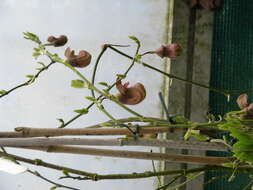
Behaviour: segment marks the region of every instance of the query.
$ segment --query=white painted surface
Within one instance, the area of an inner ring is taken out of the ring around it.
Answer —
[[[85,0],[0,0],[0,19],[1,23],[0,34],[0,58],[1,62],[0,79],[0,88],[6,90],[26,80],[25,75],[35,73],[36,61],[31,57],[33,43],[22,39],[22,32],[29,31],[38,34],[43,41],[50,35],[57,35],[66,34],[69,38],[68,46],[77,50],[86,49],[93,55],[92,65],[80,71],[90,78],[95,58],[99,53],[101,44],[106,43],[116,43],[136,45],[126,36],[135,35],[142,41],[143,47],[142,51],[151,50],[160,46],[163,40],[167,7],[167,0],[95,0],[91,1]],[[69,84],[71,79],[77,79],[76,75],[61,65],[55,65],[39,77],[38,81],[31,86],[20,89],[1,99],[0,106],[1,130],[11,130],[16,126],[48,127],[52,128],[58,126],[57,118],[62,118],[66,121],[75,115],[72,110],[84,107],[90,103],[82,98],[90,94],[89,91],[71,88]],[[35,159],[39,158],[46,161],[74,168],[103,174],[114,173],[142,172],[153,168],[150,161],[135,160],[59,154],[52,154],[20,150],[8,149],[8,152]],[[146,85],[147,97],[142,104],[132,107],[137,111],[147,116],[160,117],[160,107],[157,95],[162,85],[162,76],[138,65],[129,73],[128,80],[130,84],[141,82]],[[157,183],[155,178],[135,180],[100,181],[96,182],[85,181],[81,182],[69,180],[59,181],[68,185],[87,190],[95,190],[110,189],[114,190],[143,189],[148,190],[155,189]],[[0,172],[0,190],[43,190],[48,189],[52,186],[45,182],[26,173],[15,176]],[[101,81],[114,82],[115,74],[124,72],[131,61],[112,52],[108,51],[102,59],[96,82]],[[92,107],[90,114],[81,118],[68,127],[83,127],[107,120],[105,116]],[[105,107],[117,118],[129,116],[130,115],[112,103],[105,103]],[[38,170],[41,174],[54,180],[59,177],[61,173],[39,167],[35,168],[29,165],[29,168]],[[157,67],[163,68],[162,61],[159,57],[148,56],[143,59]],[[65,48],[51,49],[62,56]],[[136,48],[127,48],[126,52],[133,54]],[[138,148],[129,148],[133,150],[151,151],[150,149]]]

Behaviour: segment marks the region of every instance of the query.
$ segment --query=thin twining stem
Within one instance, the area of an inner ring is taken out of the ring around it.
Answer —
[[[93,71],[92,82],[93,86],[95,82],[95,75],[97,68],[99,62],[102,56],[105,52],[108,46],[116,46],[117,48],[117,45],[105,44],[104,44],[103,48],[98,57],[95,64],[94,70]],[[78,114],[76,115],[68,121],[64,123],[65,124],[60,127],[62,128],[66,127],[68,125],[73,122],[77,119],[83,115],[84,114]],[[129,72],[132,68],[133,67],[136,60],[134,59],[132,59],[132,63],[131,64],[123,74],[123,76],[125,76],[126,77]],[[110,92],[111,89],[115,86],[119,79],[117,79],[114,83],[107,88],[106,91]],[[92,102],[94,103],[89,104],[86,108],[88,110],[96,103]],[[104,96],[102,95],[101,95],[96,98],[97,101],[101,99]],[[94,91],[92,91],[92,96],[94,94]],[[104,99],[101,100],[101,101],[102,102]],[[122,47],[121,45],[120,47]],[[139,48],[139,45],[138,46]],[[139,52],[139,49],[138,50]]]
[[[30,170],[29,168],[27,171],[28,172],[33,175],[42,179],[43,180],[48,182],[56,186],[57,187],[62,187],[67,189],[76,190],[81,190],[79,189],[74,188],[60,184],[48,179],[48,178],[45,177],[40,174],[39,172]],[[4,147],[1,147],[2,151],[3,151],[2,153],[6,156],[10,155],[8,154]],[[14,159],[15,163],[20,164],[14,157],[13,161]]]
[[[186,175],[192,173],[197,173],[203,171],[230,171],[234,170],[233,168],[218,166],[205,166],[203,167],[184,170],[185,169],[177,170],[161,171],[157,172],[147,171],[140,173],[135,173],[137,172],[125,174],[109,174],[103,175],[95,173],[92,173],[84,171],[58,165],[46,162],[42,160],[38,159],[30,159],[23,157],[11,154],[5,154],[4,152],[0,152],[0,156],[8,156],[16,160],[34,165],[52,169],[60,171],[65,171],[69,173],[78,175],[83,176],[85,176],[84,179],[95,180],[95,181],[99,180],[118,179],[133,179],[146,178],[158,176],[173,175],[178,174],[182,174],[182,173]],[[250,173],[253,171],[252,167],[242,167],[237,169],[238,172]]]
[[[54,185],[55,187],[60,188],[64,188],[74,190],[81,190],[79,189],[68,186],[58,183],[55,182],[41,175],[39,172],[35,171],[28,170],[29,173],[43,180],[48,182],[49,183]]]
[[[187,83],[191,84],[204,88],[208,89],[211,91],[213,91],[222,94],[226,96],[228,96],[232,94],[241,93],[252,93],[253,91],[253,90],[228,90],[220,89],[212,87],[209,86],[201,83],[185,79],[169,73],[167,73],[146,63],[142,61],[138,61],[138,59],[136,62],[141,64],[145,67],[160,73],[172,79],[174,79]],[[127,58],[132,59],[133,59],[133,57],[121,51],[114,47],[110,46],[109,47],[110,49]]]
[[[106,93],[103,91],[94,86],[85,76],[72,66],[69,62],[65,61],[64,60],[59,58],[58,60],[57,58],[57,62],[64,64],[67,67],[80,77],[89,87],[95,91],[108,99],[109,99],[115,103],[119,106],[127,111],[132,114],[138,117],[143,117],[142,115],[131,109],[123,104],[116,98],[111,97],[108,93]],[[50,52],[46,51],[45,53],[48,57],[53,58],[53,56]]]
[[[96,61],[94,68],[92,78],[92,82],[91,80],[92,85],[94,85],[96,73],[98,64],[99,64],[99,61],[101,57],[104,53],[107,48],[107,45],[104,45],[102,50],[98,57],[98,59]],[[111,119],[116,122],[116,120],[104,107],[103,105],[101,109],[100,107],[102,106],[99,107],[98,105],[99,110],[103,112],[105,115]],[[126,74],[128,73],[133,66],[135,61],[135,60],[133,57],[132,62],[129,68],[127,69]],[[137,46],[136,52],[134,57],[138,54],[140,47],[140,43],[138,43]],[[93,97],[96,98],[95,95],[94,90],[95,89],[91,88],[91,92]],[[127,127],[131,132],[133,131],[131,129]],[[116,80],[118,80],[117,78]]]
[[[13,91],[25,86],[27,86],[33,83],[39,76],[42,72],[46,70],[52,65],[56,62],[52,61],[51,60],[50,64],[47,64],[49,65],[43,67],[31,78],[25,82],[14,87],[7,91],[4,91],[4,93],[0,95],[0,99],[1,98],[7,95]]]

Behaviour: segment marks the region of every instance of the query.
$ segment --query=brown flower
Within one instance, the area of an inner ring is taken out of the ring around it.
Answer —
[[[241,94],[237,99],[236,101],[240,109],[244,109],[244,108],[248,107],[249,103],[248,105],[248,95],[246,94]]]
[[[120,93],[117,96],[120,102],[124,104],[133,105],[135,105],[139,103],[145,99],[146,95],[146,91],[144,87],[141,83],[137,83],[131,87],[128,87],[129,83],[129,82],[122,84],[121,80],[118,80],[116,84],[116,88],[118,89]]]
[[[65,52],[65,56],[67,57],[67,61],[74,67],[81,67],[79,68],[85,67],[89,65],[91,61],[91,57],[92,57],[90,53],[84,50],[79,51],[79,54],[77,55],[76,56],[74,50],[72,50],[68,47]]]
[[[161,47],[154,51],[156,54],[162,58],[166,57],[169,58],[175,58],[181,54],[182,53],[182,49],[181,46],[175,43],[168,45],[164,46],[163,44]]]
[[[53,36],[49,36],[47,40],[49,42],[52,44],[54,44],[52,45],[56,47],[63,46],[67,43],[68,39],[65,35],[62,35],[58,38],[57,38]]]
[[[249,104],[248,101],[248,95],[246,94],[241,94],[237,99],[237,101],[236,101],[240,109],[246,112],[241,118],[244,119],[253,119],[253,103]]]
[[[201,8],[214,10],[215,9],[216,9],[222,6],[223,2],[223,0],[190,0],[190,2],[189,3],[191,8],[195,8],[194,7],[201,9]]]

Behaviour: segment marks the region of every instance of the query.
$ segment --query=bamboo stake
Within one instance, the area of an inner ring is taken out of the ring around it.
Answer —
[[[22,148],[35,150],[44,151],[52,153],[59,153],[80,154],[90,155],[101,156],[111,157],[126,158],[134,159],[151,160],[161,160],[179,163],[201,164],[208,165],[221,165],[228,162],[232,162],[234,158],[230,157],[215,157],[199,156],[183,155],[165,154],[161,153],[141,152],[136,151],[118,150],[101,149],[91,148],[83,148],[71,146],[33,146],[29,147],[16,147],[18,148]]]
[[[17,127],[19,128],[15,128],[15,132],[0,132],[0,138],[8,138],[29,137],[39,137],[66,136],[75,136],[90,135],[94,135],[98,136],[103,135],[125,135],[132,136],[132,134],[128,129],[124,128],[77,128],[73,129],[65,128],[35,128],[21,127]],[[156,127],[148,126],[146,127],[140,127],[138,132],[140,135],[147,134],[161,133],[170,132],[170,127]],[[178,126],[176,125],[171,125],[171,127]],[[181,129],[175,129],[177,132],[177,130],[181,131]],[[131,129],[135,130],[135,127]]]
[[[35,146],[42,146],[65,145],[81,145],[104,146],[143,146],[160,147],[164,147],[174,149],[179,149],[202,150],[223,151],[227,151],[230,149],[226,145],[219,143],[206,142],[198,141],[169,140],[151,139],[138,138],[138,139],[129,138],[107,139],[96,139],[74,138],[10,138],[0,138],[0,146],[6,147]]]

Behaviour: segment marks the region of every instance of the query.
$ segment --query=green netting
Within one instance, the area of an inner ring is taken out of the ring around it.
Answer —
[[[253,89],[253,0],[224,0],[224,7],[220,10],[215,12],[214,23],[212,55],[211,76],[210,86],[225,89]],[[235,110],[239,110],[235,102],[238,95],[233,95],[229,103],[224,96],[211,92],[210,93],[210,99],[209,103],[211,112],[216,115],[220,114],[222,115],[228,111]],[[245,176],[241,176],[236,178],[233,182],[228,183],[226,179],[221,179],[205,185],[205,190],[241,190],[249,183],[249,179]],[[205,175],[205,182],[211,179],[215,176],[221,176],[226,173],[210,173],[210,172]],[[227,154],[214,152],[208,152],[207,155],[214,156],[224,156]],[[253,96],[250,95],[252,101]]]

